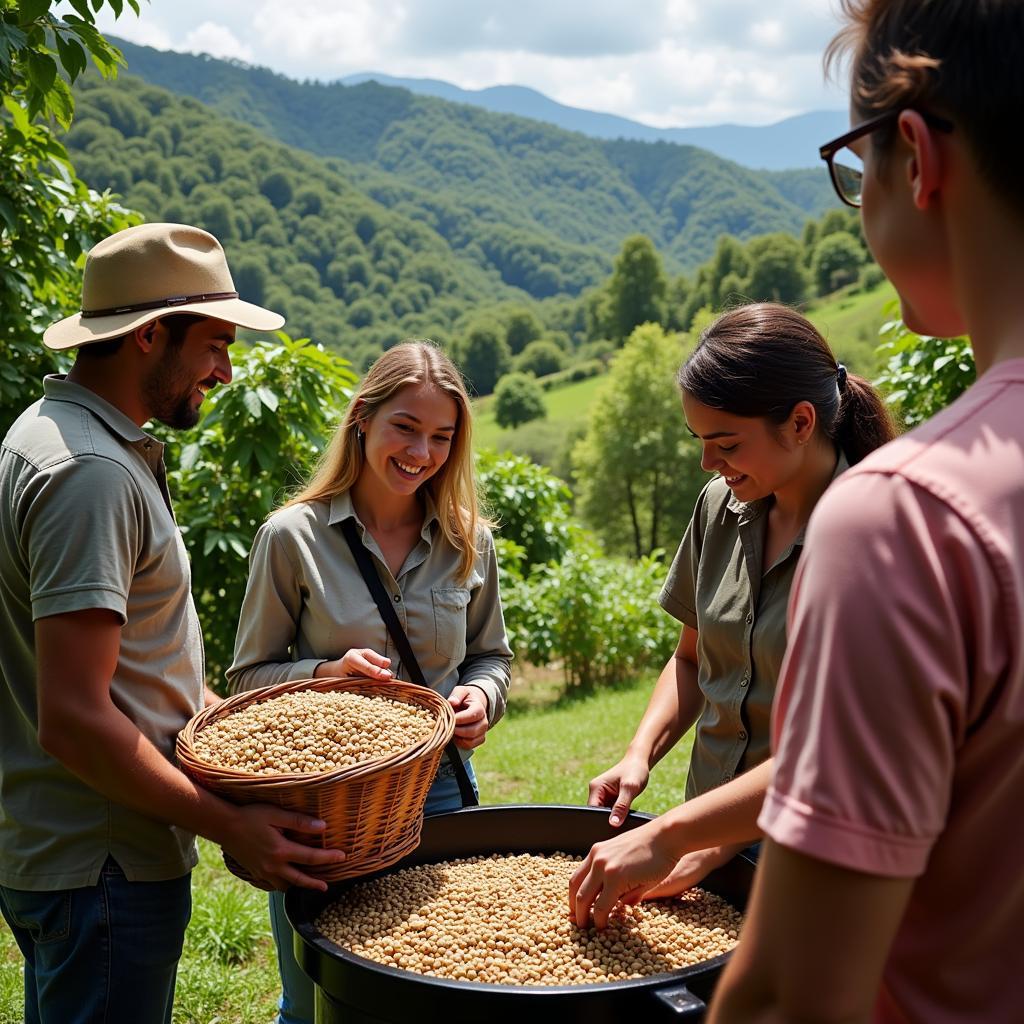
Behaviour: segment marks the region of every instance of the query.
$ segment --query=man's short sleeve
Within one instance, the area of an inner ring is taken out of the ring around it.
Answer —
[[[128,470],[114,460],[98,456],[79,456],[37,473],[18,500],[22,545],[28,556],[33,620],[62,613],[98,608],[114,610],[125,623],[128,594],[141,548],[145,512],[142,497]]]
[[[774,779],[759,822],[767,834],[782,845],[835,864],[881,876],[914,878],[923,872],[932,845],[945,824],[951,793],[955,752],[965,733],[972,663],[982,635],[991,634],[999,613],[998,585],[983,548],[973,530],[940,499],[902,478],[881,473],[853,473],[832,485],[814,514],[791,596],[788,645],[773,713]]]
[[[704,533],[709,483],[698,497],[693,514],[671,565],[669,572],[658,599],[662,608],[677,620],[692,628],[697,629],[696,598],[697,574]]]

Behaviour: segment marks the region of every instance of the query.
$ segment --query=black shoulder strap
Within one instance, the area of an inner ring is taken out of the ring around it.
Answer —
[[[348,518],[342,524],[342,531],[388,631],[413,682],[424,687],[428,685],[417,660],[407,635],[384,587],[371,555],[362,542],[354,519]],[[476,806],[479,802],[454,740],[446,746],[446,754],[453,767],[459,788],[463,806]]]

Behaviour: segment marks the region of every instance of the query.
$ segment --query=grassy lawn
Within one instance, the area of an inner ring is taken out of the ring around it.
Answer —
[[[853,371],[870,378],[875,377],[879,369],[876,348],[879,342],[878,330],[889,317],[885,311],[885,306],[897,296],[893,287],[886,281],[868,292],[841,293],[813,305],[806,310],[806,314],[826,339],[839,359]]]
[[[596,392],[606,377],[602,375],[562,386],[543,393],[547,413],[545,421],[553,431],[562,432],[567,428],[585,422],[586,414]],[[493,396],[487,396],[474,402],[474,442],[481,447],[495,448],[500,451],[508,447],[518,431],[505,430],[498,425],[494,417],[493,406]]]
[[[508,715],[475,758],[484,803],[585,803],[588,779],[613,763],[624,749],[646,705],[653,679],[569,700],[557,700],[557,679],[528,668],[514,685]],[[264,894],[233,878],[223,866],[217,848],[201,842],[201,864],[193,876],[194,908],[179,972],[174,1020],[178,1024],[269,1024],[276,1016],[277,978]],[[636,803],[638,810],[661,811],[681,800],[690,747],[689,736],[656,768],[650,789]],[[21,957],[6,926],[0,921],[0,1024],[18,1024],[22,1019]]]

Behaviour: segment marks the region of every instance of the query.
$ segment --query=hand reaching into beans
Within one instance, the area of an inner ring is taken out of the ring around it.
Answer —
[[[389,681],[394,677],[390,669],[391,659],[379,654],[371,649],[350,649],[339,659],[323,662],[314,669],[314,678],[338,676],[361,676],[382,681]]]

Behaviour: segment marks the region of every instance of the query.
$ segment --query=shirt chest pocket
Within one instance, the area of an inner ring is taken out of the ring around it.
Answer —
[[[436,653],[454,662],[460,662],[464,659],[466,650],[466,611],[470,600],[471,592],[468,588],[436,587],[431,589],[435,628],[435,647]]]

